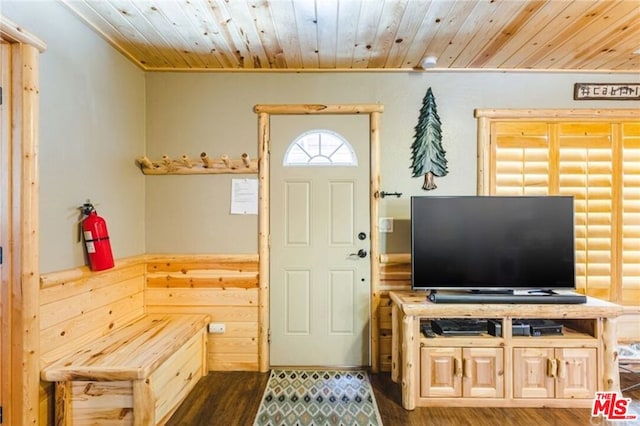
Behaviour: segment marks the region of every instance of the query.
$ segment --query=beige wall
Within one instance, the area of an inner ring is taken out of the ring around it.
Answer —
[[[144,177],[135,166],[134,159],[144,152],[145,126],[145,90],[144,73],[132,64],[77,19],[67,8],[57,1],[24,1],[2,0],[0,12],[45,41],[49,49],[40,56],[40,145],[39,158],[40,182],[40,268],[43,273],[84,265],[83,247],[77,240],[78,206],[88,198],[97,203],[97,210],[107,221],[115,258],[144,253],[144,184]]]
[[[257,117],[251,110],[256,103],[382,103],[385,109],[382,118],[382,190],[403,192],[402,198],[384,198],[380,215],[396,218],[394,234],[383,234],[383,252],[409,252],[409,196],[414,195],[441,195],[474,194],[476,190],[476,121],[473,116],[474,108],[640,108],[640,102],[610,101],[573,101],[574,82],[639,82],[639,75],[540,73],[417,72],[413,73],[261,73],[207,74],[147,73],[147,154],[154,159],[166,154],[177,157],[185,153],[193,157],[203,151],[216,155],[227,153],[234,157],[245,151],[255,157],[257,150]],[[255,216],[241,217],[229,215],[229,177],[210,176],[154,176],[147,179],[147,251],[152,252],[249,253],[257,251],[257,223]],[[438,189],[429,192],[421,190],[422,178],[411,178],[410,149],[422,99],[428,87],[432,87],[442,123],[444,148],[447,152],[449,175],[437,180]]]
[[[473,108],[640,108],[639,102],[572,101],[574,82],[639,82],[639,75],[623,74],[429,72],[393,73],[195,73],[143,73],[86,27],[60,3],[2,0],[0,12],[45,40],[49,48],[41,57],[40,175],[41,179],[41,271],[45,273],[84,264],[82,245],[77,242],[76,207],[89,197],[98,204],[98,212],[107,219],[116,258],[143,253],[257,253],[257,217],[229,215],[231,175],[173,176],[143,176],[134,164],[134,158],[144,153],[154,160],[164,154],[176,157],[185,154],[196,158],[203,150],[213,156],[227,154],[237,158],[243,151],[257,157],[257,118],[251,109],[257,103],[382,103],[386,109],[382,117],[382,190],[403,192],[402,198],[383,199],[381,214],[396,219],[394,234],[383,234],[384,251],[408,251],[409,196],[427,194],[421,187],[421,178],[410,178],[410,148],[421,102],[428,86],[435,92],[449,164],[449,176],[437,179],[438,188],[429,195],[475,194],[476,184],[476,125]]]

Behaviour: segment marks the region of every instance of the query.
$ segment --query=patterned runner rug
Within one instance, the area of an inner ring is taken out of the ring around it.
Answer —
[[[382,426],[374,395],[366,371],[343,371],[293,370],[277,370],[272,370],[253,426]]]

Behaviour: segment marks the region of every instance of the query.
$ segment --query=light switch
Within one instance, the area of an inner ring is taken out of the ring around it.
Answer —
[[[381,217],[380,220],[379,226],[380,232],[385,233],[389,233],[393,232],[393,218],[391,217]]]

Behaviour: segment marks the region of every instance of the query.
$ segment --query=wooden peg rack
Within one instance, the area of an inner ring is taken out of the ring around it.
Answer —
[[[159,161],[151,161],[145,156],[140,157],[136,160],[140,167],[143,174],[148,175],[153,175],[176,174],[182,175],[195,174],[223,174],[227,173],[238,174],[254,174],[258,173],[258,161],[250,158],[248,154],[243,153],[238,160],[230,159],[226,154],[218,158],[211,158],[205,152],[201,152],[199,160],[192,160],[187,155],[183,155],[180,159],[172,159],[165,155]]]

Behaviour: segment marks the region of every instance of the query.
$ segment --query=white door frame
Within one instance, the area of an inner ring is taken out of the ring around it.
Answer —
[[[264,372],[270,368],[269,351],[269,321],[270,231],[270,200],[269,196],[270,186],[270,116],[275,114],[280,115],[311,115],[318,114],[333,115],[344,114],[369,115],[370,152],[370,249],[371,256],[370,311],[370,343],[371,369],[375,374],[379,368],[379,313],[380,260],[379,227],[380,155],[380,116],[383,111],[383,106],[378,104],[364,104],[352,105],[286,104],[284,105],[256,105],[253,110],[258,116],[259,192],[259,239],[258,243],[259,255],[259,328],[258,343],[259,371]]]

